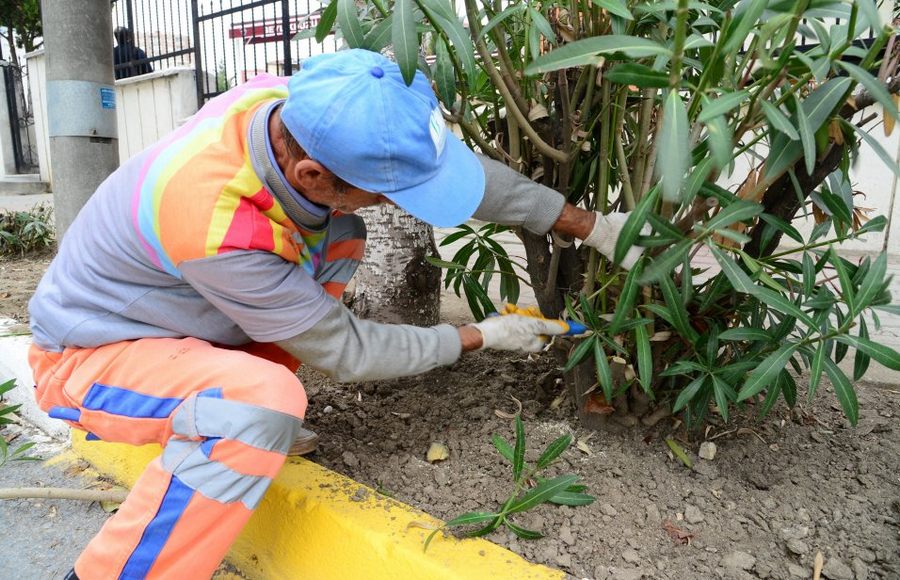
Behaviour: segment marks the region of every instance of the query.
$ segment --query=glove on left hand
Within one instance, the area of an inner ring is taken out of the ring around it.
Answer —
[[[610,260],[614,259],[616,243],[629,216],[630,212],[623,213],[617,212],[604,215],[597,212],[594,226],[591,232],[584,240],[584,244],[596,249]],[[620,265],[627,270],[631,269],[641,256],[644,250],[642,246],[633,245],[627,252]],[[648,223],[641,228],[641,235],[649,235],[652,230]]]

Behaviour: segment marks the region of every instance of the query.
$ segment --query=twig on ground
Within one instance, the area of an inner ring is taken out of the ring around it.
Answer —
[[[65,499],[87,501],[104,501],[120,503],[124,502],[128,494],[128,490],[101,490],[79,489],[47,487],[24,487],[20,488],[0,488],[0,499],[16,499],[31,498],[54,499]]]

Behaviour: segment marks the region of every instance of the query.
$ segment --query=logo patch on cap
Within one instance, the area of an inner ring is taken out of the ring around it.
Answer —
[[[443,151],[446,141],[446,135],[447,129],[443,117],[439,108],[435,107],[432,111],[429,120],[429,126],[430,134],[436,150],[436,157],[440,157]]]

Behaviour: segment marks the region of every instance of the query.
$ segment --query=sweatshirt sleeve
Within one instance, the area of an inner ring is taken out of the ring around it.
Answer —
[[[482,155],[478,155],[485,172],[485,191],[483,200],[473,216],[477,219],[505,225],[520,226],[536,234],[548,233],[561,215],[566,198],[554,190],[537,183],[513,170],[504,164]]]
[[[329,297],[334,305],[315,325],[289,339],[278,341],[278,345],[304,364],[322,372],[340,382],[352,382],[392,378],[421,374],[437,367],[454,363],[461,355],[461,343],[458,332],[453,326],[444,324],[432,327],[418,327],[409,325],[385,324],[356,318],[347,308]]]

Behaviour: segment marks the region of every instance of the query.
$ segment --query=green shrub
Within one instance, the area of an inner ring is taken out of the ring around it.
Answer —
[[[0,255],[22,255],[43,250],[52,246],[55,240],[55,233],[52,224],[53,208],[47,204],[39,204],[27,211],[14,211],[8,210],[0,213]]]

